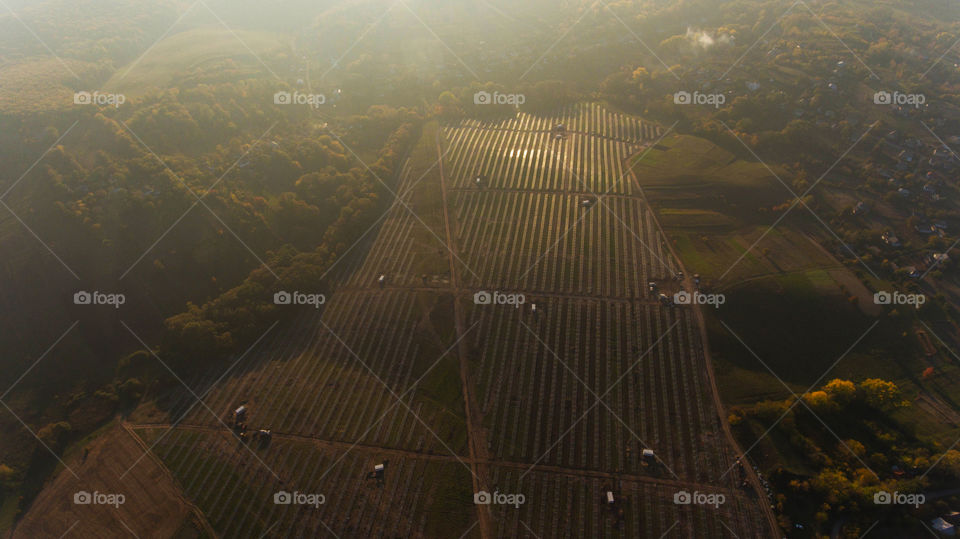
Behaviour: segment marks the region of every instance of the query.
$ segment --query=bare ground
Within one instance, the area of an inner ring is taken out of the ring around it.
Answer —
[[[182,495],[179,487],[168,473],[149,456],[143,457],[145,450],[127,430],[118,424],[65,462],[70,469],[62,469],[41,493],[9,536],[13,538],[78,537],[115,537],[129,535],[144,537],[175,537],[191,517],[192,508]],[[121,494],[126,498],[120,507],[92,504],[74,504],[74,494],[81,491],[108,494]],[[136,462],[136,466],[127,475],[122,474]]]

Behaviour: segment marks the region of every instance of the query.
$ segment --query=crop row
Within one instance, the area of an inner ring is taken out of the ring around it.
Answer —
[[[665,253],[659,232],[652,226],[651,217],[639,200],[619,197],[607,198],[600,204],[584,208],[578,197],[565,195],[501,192],[460,192],[454,198],[454,229],[461,259],[477,273],[464,275],[465,284],[473,287],[530,291],[542,291],[636,298],[647,296],[646,284],[649,279],[666,277],[675,273],[675,262]]]
[[[559,138],[554,132],[537,129],[540,119],[522,115],[511,123],[521,124],[515,128],[499,128],[495,123],[479,124],[473,122],[444,130],[449,144],[447,155],[449,180],[454,188],[570,191],[601,194],[633,194],[633,187],[626,177],[623,164],[628,156],[636,152],[638,146],[602,136],[612,126],[600,125],[600,131],[573,132]],[[596,122],[604,124],[608,113],[603,113]]]
[[[455,189],[498,189],[552,191],[562,190],[587,194],[633,194],[632,183],[624,175],[622,163],[634,151],[623,143],[587,135],[573,134],[559,140],[544,132],[501,131],[477,129],[448,129],[445,134],[449,140],[448,159],[450,163],[449,179]]]
[[[526,301],[536,301],[537,313],[504,305],[479,305],[472,310],[472,318],[480,325],[469,341],[477,362],[478,398],[489,434],[490,451],[501,459],[551,465],[673,477],[700,482],[716,482],[732,462],[713,413],[695,329],[688,311],[622,302],[531,297]],[[642,449],[654,449],[658,465],[641,462]]]
[[[567,131],[588,132],[599,136],[611,138],[634,144],[654,140],[662,134],[662,128],[654,124],[629,116],[609,111],[599,103],[586,103],[568,106],[558,113],[548,116],[519,113],[513,117],[495,121],[468,119],[461,120],[458,125],[462,127],[520,131],[549,131],[559,124],[563,124]]]
[[[256,450],[262,463],[251,456],[233,440],[221,434],[178,429],[158,445],[157,452],[217,531],[224,537],[323,537],[331,533],[345,537],[416,537],[425,535],[425,529],[442,519],[446,524],[456,523],[465,530],[473,510],[466,498],[454,505],[459,518],[441,514],[434,507],[437,488],[451,481],[469,485],[469,473],[457,462],[439,463],[413,459],[389,458],[383,484],[367,477],[368,472],[384,460],[372,452],[356,449],[347,455],[300,441],[274,440],[268,450]],[[311,505],[275,503],[275,493],[282,492],[323,495],[323,504]]]
[[[673,503],[677,488],[632,481],[539,472],[526,473],[523,469],[494,467],[490,477],[502,494],[522,494],[525,502],[518,507],[505,504],[491,506],[497,522],[497,537],[574,537],[582,539],[608,537],[763,537],[766,533],[762,522],[756,518],[756,502],[741,492],[723,491],[725,498],[720,507],[694,504],[686,505]],[[607,504],[606,495],[608,491],[614,493],[614,504]]]

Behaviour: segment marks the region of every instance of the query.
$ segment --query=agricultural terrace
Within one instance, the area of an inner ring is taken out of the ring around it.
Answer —
[[[215,372],[132,414],[131,427],[163,462],[220,535],[237,536],[513,537],[532,532],[541,537],[567,536],[576,529],[581,537],[686,535],[755,537],[765,535],[763,500],[744,478],[717,414],[697,321],[688,307],[662,305],[647,289],[648,280],[670,294],[680,289],[679,270],[624,164],[662,135],[661,128],[588,103],[547,118],[524,114],[500,122],[465,120],[454,125],[428,124],[394,183],[395,203],[330,276],[337,286],[319,310],[304,305],[294,323],[273,329],[227,373]],[[262,503],[279,490],[324,493],[327,502],[319,508]],[[231,429],[234,408],[245,404],[249,429],[271,429],[272,439],[241,442]],[[523,493],[527,500],[521,508],[473,504],[477,490]],[[719,508],[673,504],[675,492],[721,492],[727,501]],[[474,294],[482,289],[526,295],[521,306],[474,304]],[[366,477],[380,462],[387,462],[384,485]],[[604,504],[605,488],[616,492],[617,504]]]

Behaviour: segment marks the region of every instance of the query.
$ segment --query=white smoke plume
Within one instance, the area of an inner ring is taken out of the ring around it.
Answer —
[[[685,38],[696,47],[701,48],[705,50],[710,48],[717,44],[724,45],[732,43],[733,39],[730,35],[724,34],[714,35],[708,32],[702,30],[698,30],[688,27],[686,33]]]

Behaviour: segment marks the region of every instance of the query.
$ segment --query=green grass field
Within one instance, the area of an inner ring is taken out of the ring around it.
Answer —
[[[731,228],[736,222],[734,219],[715,211],[709,210],[669,208],[660,211],[661,221],[665,227],[673,229],[686,228],[700,231],[718,229],[722,230]]]
[[[647,189],[686,188],[710,185],[764,188],[777,180],[772,179],[769,171],[761,163],[753,163],[741,160],[729,152],[704,139],[687,135],[672,135],[665,138],[647,152],[638,156],[631,163],[642,185]]]
[[[709,227],[720,226],[728,228],[743,227],[749,224],[770,223],[769,208],[786,200],[788,192],[763,164],[745,161],[705,139],[687,135],[673,135],[665,138],[655,146],[632,159],[631,166],[650,203],[660,214],[666,227],[691,228],[705,224]],[[784,171],[776,171],[781,178],[785,177]]]
[[[674,135],[666,138],[649,151],[634,158],[632,167],[650,203],[690,271],[701,274],[707,283],[727,287],[739,282],[771,274],[810,270],[838,265],[802,232],[783,223],[770,231],[770,226],[779,216],[769,209],[787,200],[789,194],[763,164],[745,161],[707,140],[687,135]],[[781,178],[787,177],[783,172],[774,169]]]

